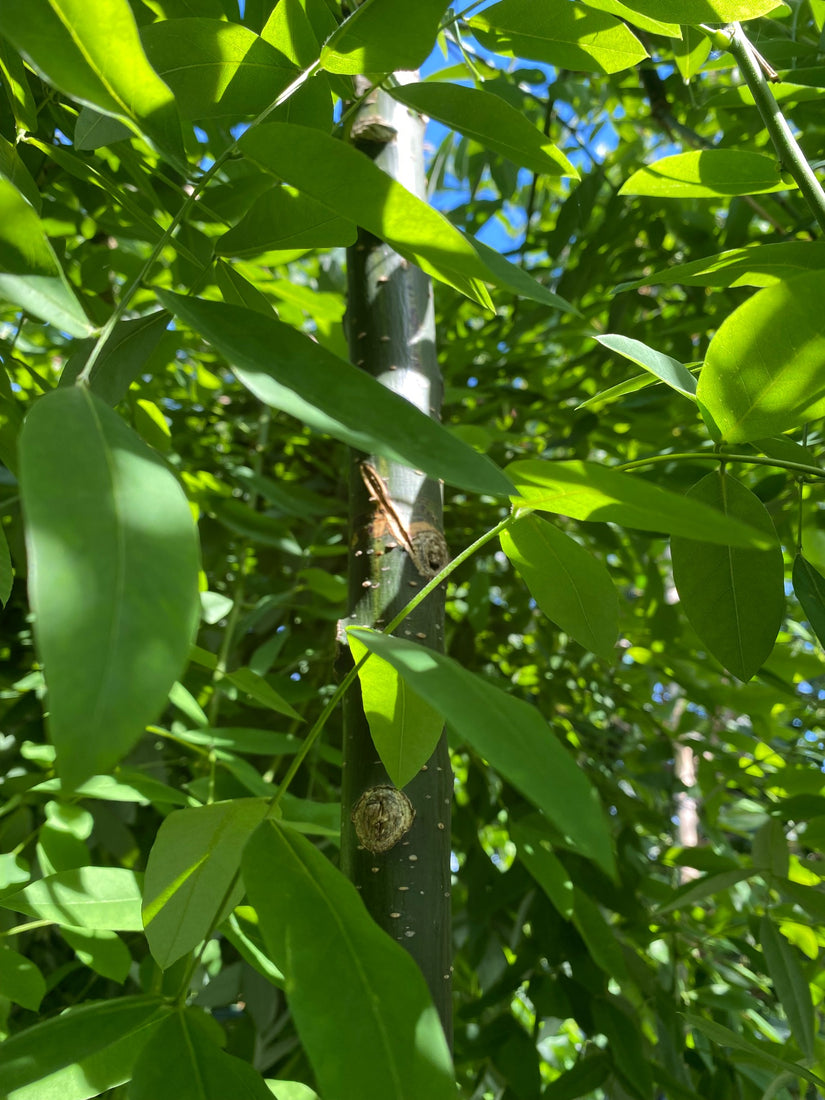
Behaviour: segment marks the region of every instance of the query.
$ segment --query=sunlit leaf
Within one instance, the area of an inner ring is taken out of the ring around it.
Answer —
[[[394,667],[381,659],[373,657],[358,670],[364,711],[369,723],[372,740],[390,778],[398,788],[402,788],[416,775],[432,754],[443,730],[443,719],[440,713],[428,705],[399,674]],[[349,640],[353,658],[357,662],[369,651],[354,634]]]
[[[316,1075],[321,1095],[347,1100],[363,1100],[364,1096],[391,1096],[397,1100],[454,1100],[455,1086],[446,1040],[423,978],[412,958],[372,921],[355,888],[316,848],[297,833],[270,820],[263,824],[248,843],[243,860],[243,877],[272,959],[285,972],[290,1010]]]
[[[541,174],[569,176],[578,180],[579,174],[560,150],[521,114],[498,96],[481,90],[454,84],[428,81],[401,85],[390,89],[392,96],[421,113],[435,119],[477,141],[484,147],[509,159],[519,165]]]
[[[816,271],[764,288],[746,301],[724,320],[710,341],[696,396],[708,411],[724,442],[735,443],[774,435],[825,415],[825,336],[819,316],[825,288],[825,272]]]
[[[690,399],[694,399],[697,385],[695,378],[685,366],[671,357],[647,346],[640,341],[617,334],[606,334],[595,337],[602,345],[642,367],[669,386]]]
[[[124,868],[87,866],[76,870],[62,871],[36,881],[14,893],[3,896],[0,903],[3,907],[62,925],[79,928],[130,931],[142,931],[143,924],[140,914],[142,876]]]
[[[412,5],[391,0],[365,0],[340,26],[325,43],[321,55],[322,66],[329,72],[345,74],[383,73],[398,70],[415,70],[424,61],[434,45],[438,24],[447,6],[447,0],[422,0]]]
[[[647,51],[627,27],[612,15],[567,3],[536,4],[529,0],[502,0],[471,17],[468,21],[482,44],[495,51],[509,53],[569,69],[606,73],[619,72],[636,64],[647,56]]]
[[[5,944],[0,947],[0,991],[3,997],[36,1013],[47,990],[46,981],[36,964]],[[0,1069],[0,1080],[3,1073]]]
[[[555,623],[586,648],[608,659],[613,656],[618,632],[618,603],[616,590],[610,575],[601,563],[582,546],[552,524],[534,515],[519,519],[500,535],[503,550],[524,580],[542,611]]]
[[[180,122],[172,93],[149,64],[140,42],[137,26],[128,0],[4,0],[0,13],[0,29],[39,73],[57,88],[83,103],[128,122],[152,141],[156,147],[178,165],[186,164]]]
[[[327,433],[366,453],[379,453],[466,488],[498,495],[512,490],[505,476],[490,462],[402,398],[388,390],[363,371],[344,362],[286,324],[241,308],[162,292],[161,298],[172,310],[224,354],[241,381],[259,400],[295,415],[319,431]]]
[[[35,634],[49,693],[50,729],[64,781],[73,786],[112,765],[132,747],[165,704],[169,689],[183,669],[199,614],[197,591],[198,552],[196,535],[188,503],[174,476],[107,405],[84,388],[72,387],[57,390],[36,402],[27,418],[21,437],[21,483],[27,527],[30,595],[35,614]]]
[[[268,805],[261,799],[236,799],[232,801],[172,812],[162,823],[149,856],[145,879],[143,913],[149,947],[158,965],[165,969],[201,942],[241,899],[243,890],[238,874],[240,856],[246,842],[265,816]]]
[[[656,532],[664,532],[726,545],[757,546],[767,544],[764,533],[703,503],[663,489],[635,475],[614,470],[592,462],[523,460],[511,464],[506,470],[524,499],[533,508],[584,520],[610,522]],[[514,497],[514,504],[518,506],[520,499]]]
[[[633,282],[625,283],[616,288],[617,292],[655,285],[694,285],[720,287],[753,286],[758,287],[773,285],[777,281],[790,278],[808,271],[822,270],[825,265],[825,243],[814,241],[793,241],[791,242],[765,243],[729,250],[716,255],[674,266],[653,273]]]
[[[794,561],[792,580],[795,593],[812,629],[823,646],[825,646],[825,577],[801,554],[797,554]]]
[[[0,1065],[0,1094],[14,1100],[89,1100],[129,1079],[135,1059],[159,1023],[170,1011],[160,998],[134,996],[70,1006],[62,1013],[32,1026],[5,1040]]]
[[[782,181],[779,165],[775,158],[752,152],[728,149],[713,149],[684,153],[665,157],[637,171],[625,182],[619,193],[628,196],[653,196],[670,199],[707,198],[768,193],[793,188],[795,184]]]
[[[420,696],[441,713],[449,725],[483,757],[532,801],[575,846],[611,873],[614,865],[609,829],[594,789],[571,755],[554,736],[538,710],[481,679],[450,658],[404,640],[359,628],[348,631],[370,650],[393,665]]]

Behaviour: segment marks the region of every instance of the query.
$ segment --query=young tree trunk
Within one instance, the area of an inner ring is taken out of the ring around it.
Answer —
[[[357,887],[376,922],[409,951],[425,975],[447,1035],[451,1040],[450,824],[452,777],[446,738],[443,734],[433,757],[405,789],[416,814],[411,830],[388,852],[373,852],[359,845],[352,819],[353,810],[366,790],[391,784],[372,742],[356,684],[345,699],[341,867]],[[351,453],[350,516],[349,623],[382,628],[448,559],[442,531],[442,486],[417,471],[376,456]],[[431,416],[439,416],[442,386],[436,355],[432,289],[429,277],[363,230],[348,254],[348,334],[352,361]],[[426,198],[423,158],[423,120],[377,89],[368,97],[352,128],[352,140],[390,175],[419,197]],[[443,650],[444,592],[434,592],[398,629],[400,636]],[[395,519],[387,526],[387,502],[410,538],[415,558],[399,542]]]

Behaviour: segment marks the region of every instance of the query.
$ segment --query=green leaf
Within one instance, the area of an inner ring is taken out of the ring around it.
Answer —
[[[807,1059],[815,1060],[815,1034],[814,1011],[809,984],[805,978],[796,953],[786,939],[782,936],[769,916],[765,915],[760,919],[759,932],[759,942],[766,960],[768,971],[791,1028],[794,1038]]]
[[[276,187],[255,200],[247,213],[238,224],[222,236],[216,244],[216,254],[243,257],[257,256],[268,250],[349,246],[356,241],[357,228],[352,222],[337,216],[327,207],[313,199],[282,187]]]
[[[820,315],[825,287],[825,271],[816,271],[767,287],[750,298],[725,319],[710,342],[696,395],[714,421],[724,442],[737,443],[774,435],[825,415],[825,338]]]
[[[510,464],[505,471],[531,508],[568,516],[575,519],[615,523],[644,530],[669,533],[727,545],[750,547],[768,545],[764,532],[753,528],[698,501],[670,492],[640,478],[592,462],[524,460]],[[516,507],[525,502],[520,498],[512,498]]]
[[[516,845],[519,858],[531,875],[535,879],[561,916],[567,920],[571,919],[574,909],[574,887],[566,868],[553,853],[549,831],[538,815],[530,815],[525,818],[510,823],[508,829],[511,839]]]
[[[714,471],[692,487],[686,499],[703,502],[761,531],[772,545],[766,550],[721,547],[689,538],[673,538],[671,544],[674,580],[685,614],[702,641],[723,666],[743,681],[749,680],[760,668],[772,651],[785,610],[783,557],[771,518],[761,501],[741,483],[728,475]]]
[[[137,27],[128,0],[4,0],[0,14],[0,29],[31,64],[48,82],[78,101],[127,122],[151,141],[158,150],[180,167],[186,164],[180,122],[172,93],[149,64],[140,42]]]
[[[154,1030],[170,1009],[158,998],[136,996],[89,1003],[68,1008],[61,1014],[18,1033],[5,1040],[0,1068],[0,1094],[10,1100],[89,1100],[129,1079],[135,1059]]]
[[[545,1100],[576,1100],[593,1092],[603,1084],[611,1072],[612,1066],[608,1057],[601,1053],[593,1053],[581,1058],[571,1069],[563,1073],[543,1090],[542,1095]]]
[[[438,26],[447,6],[447,0],[420,0],[412,5],[394,0],[365,0],[340,26],[325,43],[321,53],[322,67],[330,72],[351,75],[418,69],[434,47]]]
[[[782,0],[626,0],[627,6],[635,11],[657,18],[668,18],[683,24],[699,24],[706,21],[719,22],[745,21],[765,14],[781,6]]]
[[[247,846],[243,860],[243,877],[273,961],[285,972],[290,1010],[318,1080],[319,1094],[341,1100],[361,1100],[365,1097],[391,1097],[395,1100],[455,1100],[455,1084],[445,1037],[421,973],[409,955],[373,922],[354,887],[309,841],[269,819],[258,829]]]
[[[298,721],[304,721],[300,714],[262,677],[249,668],[244,667],[225,673],[225,678],[240,690],[244,692],[262,706]]]
[[[593,1016],[596,1029],[605,1036],[614,1065],[631,1087],[634,1094],[644,1100],[652,1100],[655,1095],[649,1057],[646,1047],[644,1032],[639,1022],[631,1018],[632,1009],[628,1006],[624,1011],[619,1007],[620,1001],[615,997],[597,998],[593,1005]]]
[[[141,28],[141,39],[148,58],[155,70],[171,89],[182,116],[190,121],[224,118],[234,123],[244,116],[256,115],[273,102],[298,73],[294,64],[277,49],[250,30],[234,22],[200,17],[164,19]]]
[[[779,280],[791,278],[810,270],[822,270],[825,266],[825,242],[809,241],[787,242],[760,244],[729,250],[707,258],[673,266],[646,276],[642,279],[620,284],[616,289],[616,293],[653,285],[694,285],[718,287],[754,286],[759,287],[772,285]]]
[[[5,606],[10,596],[14,579],[14,570],[11,559],[7,539],[2,526],[0,526],[0,604]]]
[[[207,728],[175,732],[175,739],[220,750],[229,750],[235,753],[274,756],[294,754],[300,747],[302,743],[301,739],[291,734],[284,734],[265,729],[239,728],[228,727],[224,728]]]
[[[614,866],[610,830],[594,789],[571,755],[556,738],[537,709],[482,680],[450,658],[403,640],[360,628],[351,628],[347,635],[356,637],[371,651],[394,666],[420,696],[440,712],[459,735],[539,808],[576,847],[612,874]]]
[[[336,213],[368,230],[434,277],[451,285],[486,308],[493,309],[482,280],[497,281],[473,247],[444,216],[419,199],[375,165],[368,156],[351,146],[315,129],[284,123],[271,123],[250,130],[240,139],[239,148],[251,160],[323,204]],[[325,170],[319,173],[318,164],[325,164]]]
[[[37,104],[32,93],[25,67],[22,58],[11,48],[10,44],[0,38],[0,71],[5,79],[17,129],[32,132],[37,131]]]
[[[38,967],[34,963],[3,943],[0,947],[0,995],[36,1013],[47,990],[45,979]]]
[[[130,386],[146,369],[147,361],[156,348],[168,325],[170,318],[166,311],[156,311],[148,315],[119,322],[107,340],[92,368],[89,385],[96,395],[109,405],[116,406],[126,395]],[[95,341],[89,340],[78,344],[65,366],[60,379],[61,386],[73,383],[85,365]]]
[[[0,177],[16,188],[38,214],[41,212],[42,200],[37,185],[14,146],[4,138],[0,136]],[[3,230],[7,233],[15,228],[3,224]],[[0,198],[0,208],[4,200]]]
[[[502,0],[467,20],[480,42],[491,50],[533,59],[559,67],[589,72],[614,73],[631,67],[649,55],[641,43],[625,25],[611,15],[556,0],[538,5],[531,0]]]
[[[613,658],[618,631],[618,600],[614,584],[606,568],[583,547],[552,524],[531,514],[517,521],[500,535],[502,548],[525,582],[542,611],[555,623],[584,647],[607,659]]]
[[[709,57],[712,47],[711,39],[700,31],[689,25],[685,25],[682,30],[681,38],[672,40],[671,46],[678,70],[685,84],[689,84],[699,72]]]
[[[88,336],[92,328],[65,277],[34,209],[13,184],[6,179],[0,178],[0,297],[18,305],[73,336]]]
[[[428,81],[397,86],[389,89],[393,98],[479,142],[484,147],[538,174],[579,178],[579,174],[560,150],[518,111],[495,94],[454,84]]]
[[[740,882],[753,877],[755,873],[752,868],[742,868],[714,874],[708,874],[687,884],[675,891],[672,900],[657,909],[654,914],[657,918],[669,912],[692,907],[697,902],[725,891]]]
[[[287,324],[238,307],[160,292],[164,303],[227,358],[241,382],[263,402],[302,419],[317,431],[325,432],[366,453],[378,453],[469,490],[500,496],[513,490],[508,480],[495,466],[404,399],[389,391],[365,372],[342,361]]]
[[[237,874],[243,846],[268,812],[264,799],[237,799],[232,801],[175,811],[163,821],[151,850],[145,876],[143,915],[149,947],[158,965],[164,970],[199,944],[217,924],[221,922],[241,899],[244,891]]]
[[[691,1013],[683,1013],[684,1018],[688,1025],[704,1034],[717,1044],[745,1054],[749,1060],[774,1072],[783,1074],[787,1073],[806,1080],[821,1088],[825,1088],[825,1080],[799,1064],[792,1062],[773,1053],[771,1047],[779,1052],[784,1048],[779,1044],[768,1044],[747,1038],[715,1022]]]
[[[819,640],[821,645],[825,646],[825,579],[819,571],[798,552],[794,561],[792,579],[794,591],[813,631]]]
[[[637,340],[616,334],[607,334],[595,337],[602,345],[642,367],[676,391],[691,399],[695,399],[697,384],[695,378],[683,364],[669,356],[653,349]]]
[[[100,929],[96,930],[67,927],[62,927],[61,933],[66,942],[71,946],[82,963],[101,975],[122,984],[127,978],[133,961],[130,952],[117,934],[113,931]]]
[[[27,528],[30,596],[35,615],[35,636],[49,691],[49,725],[64,782],[71,787],[110,767],[132,747],[166,704],[168,692],[183,668],[200,614],[197,591],[198,551],[195,529],[187,500],[173,475],[110,408],[85,388],[72,387],[52,392],[34,404],[21,433],[21,485]]]
[[[671,36],[678,40],[681,33],[680,23],[665,22],[661,19],[653,18],[639,13],[635,8],[617,0],[583,0],[586,6],[595,10],[606,12],[629,22],[643,30],[658,34]]]
[[[619,194],[630,196],[653,196],[663,198],[715,198],[721,196],[751,195],[786,190],[795,186],[782,180],[779,164],[775,158],[752,152],[727,149],[712,149],[678,154],[664,158],[635,172],[620,189]]]
[[[135,1063],[128,1100],[230,1100],[271,1100],[271,1093],[259,1073],[247,1062],[225,1053],[207,1036],[202,1013],[195,1009],[185,1009],[171,1014],[156,1029]]]
[[[91,929],[130,931],[140,931],[144,928],[140,913],[142,877],[129,869],[87,866],[79,869],[62,871],[31,883],[17,892],[3,896],[0,903],[3,907],[64,926]]]
[[[358,671],[364,710],[376,750],[391,780],[399,789],[404,787],[420,770],[432,754],[441,735],[444,723],[440,713],[428,705],[399,674],[393,666],[377,657],[367,661]],[[362,642],[354,635],[349,640],[353,658],[356,664],[369,652]]]

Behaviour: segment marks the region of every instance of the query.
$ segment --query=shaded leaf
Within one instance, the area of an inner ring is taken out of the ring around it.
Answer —
[[[122,984],[128,975],[132,964],[132,957],[125,944],[114,931],[102,929],[85,929],[65,926],[61,928],[61,935],[73,949],[81,962],[95,972]]]
[[[38,967],[30,960],[4,944],[0,946],[0,995],[23,1007],[36,1012],[46,992],[46,981]]]
[[[774,435],[825,415],[825,338],[820,315],[825,286],[825,271],[816,271],[764,288],[746,301],[723,321],[710,343],[696,393],[715,423],[721,440],[734,443]]]
[[[703,539],[724,545],[765,546],[774,541],[775,536],[768,540],[764,531],[750,526],[703,503],[668,491],[642,479],[592,462],[525,460],[510,464],[506,470],[524,499],[533,508],[568,516],[575,519],[617,523],[625,526]],[[522,501],[518,498],[512,498],[516,508]]]
[[[468,21],[482,44],[492,50],[529,58],[565,68],[590,72],[615,73],[631,67],[647,56],[647,51],[627,27],[613,16],[603,12],[562,3],[536,5],[530,0],[500,0],[500,2],[471,17]]]
[[[241,382],[261,401],[299,417],[316,430],[327,433],[366,453],[378,453],[474,491],[502,495],[513,490],[506,477],[486,458],[450,434],[446,429],[364,372],[342,361],[287,324],[238,307],[160,292],[165,304],[211,343],[228,359]]]
[[[93,366],[88,385],[108,405],[117,405],[126,395],[130,386],[145,370],[148,359],[157,346],[166,329],[170,319],[166,311],[156,311],[148,315],[119,322],[107,340]],[[84,366],[95,343],[90,340],[79,343],[61,373],[60,386],[74,382]]]
[[[702,641],[722,665],[743,681],[750,680],[771,653],[782,621],[785,606],[783,557],[772,521],[762,502],[737,480],[727,475],[714,472],[701,480],[689,491],[688,498],[706,503],[762,532],[772,545],[770,549],[759,550],[720,546],[675,536],[671,543],[674,580],[685,614]]]
[[[620,189],[619,194],[631,196],[652,196],[671,199],[698,198],[760,194],[790,189],[796,185],[782,181],[779,164],[775,158],[752,152],[728,149],[712,149],[678,154],[664,158],[635,172]]]
[[[583,547],[552,524],[534,515],[519,519],[500,535],[502,548],[525,582],[542,611],[554,622],[583,646],[609,660],[613,655],[618,632],[618,598],[612,579],[604,566]]]
[[[759,925],[759,942],[766,960],[768,972],[790,1025],[793,1036],[806,1058],[813,1060],[815,1056],[815,1034],[814,1011],[810,988],[795,952],[768,915],[763,915]]]
[[[58,752],[58,767],[65,782],[71,787],[110,767],[133,746],[165,704],[168,692],[184,665],[199,616],[197,589],[198,553],[196,534],[188,502],[173,475],[108,406],[86,389],[73,387],[55,391],[34,403],[21,434],[21,485],[27,528],[30,596],[35,615],[35,635],[49,690],[49,728]]]
[[[450,658],[401,639],[360,628],[350,628],[347,635],[357,637],[368,649],[393,665],[421,697],[442,713],[451,727],[484,758],[533,802],[572,843],[611,874],[614,866],[610,831],[595,791],[570,754],[554,736],[538,710],[479,678]]]
[[[334,214],[331,210],[315,200],[282,187],[275,187],[256,199],[241,221],[218,240],[216,250],[219,255],[256,256],[268,250],[348,246],[356,242],[357,227],[351,222]]]
[[[142,48],[136,24],[128,0],[4,0],[0,14],[0,29],[39,73],[57,88],[82,103],[129,122],[171,160],[180,166],[186,163],[179,118],[172,93],[151,67]]]
[[[571,919],[574,909],[574,887],[567,870],[561,862],[553,853],[549,831],[537,815],[530,816],[510,823],[508,829],[511,839],[517,846],[519,858],[553,904],[560,915],[567,920]]]
[[[368,156],[351,146],[315,129],[283,123],[273,123],[260,126],[242,136],[239,146],[243,153],[258,164],[347,219],[367,229],[435,277],[450,284],[486,308],[493,308],[482,280],[497,281],[465,237],[441,214],[419,199],[375,165]],[[324,163],[325,172],[318,172],[318,165]]]
[[[825,646],[825,579],[819,571],[798,552],[794,560],[792,579],[794,591],[813,631],[823,646]]]
[[[444,723],[440,713],[428,705],[399,674],[395,667],[375,656],[358,670],[364,712],[368,721],[373,742],[381,760],[391,780],[399,789],[404,787],[419,771],[432,754],[441,735]],[[368,650],[354,634],[349,640],[354,661],[358,663]]]
[[[232,801],[175,811],[163,820],[150,853],[145,877],[143,915],[149,947],[158,965],[165,969],[198,945],[241,899],[244,891],[237,872],[244,845],[267,813],[267,803],[262,799],[237,799]]]
[[[62,871],[33,882],[17,892],[3,896],[0,900],[2,907],[65,926],[89,929],[140,931],[143,927],[140,912],[142,876],[123,868],[87,866],[79,869]]]
[[[390,89],[393,98],[479,142],[486,149],[498,153],[519,165],[541,174],[579,178],[579,174],[560,150],[519,112],[495,94],[455,84],[428,81],[397,86]]]
[[[741,21],[757,17],[773,10],[780,6],[782,0],[626,0],[627,6],[634,10],[656,18],[668,18],[683,24],[698,24],[705,21],[720,22]]]
[[[776,1073],[789,1073],[794,1076],[802,1078],[821,1088],[825,1088],[825,1080],[799,1064],[781,1057],[779,1053],[784,1049],[780,1044],[769,1044],[748,1038],[716,1022],[691,1013],[684,1013],[684,1018],[688,1025],[704,1034],[718,1045],[728,1047],[745,1055],[754,1062]]]
[[[289,1005],[299,1033],[316,1074],[321,1095],[347,1100],[362,1100],[366,1096],[392,1096],[394,1100],[455,1099],[455,1084],[444,1034],[421,973],[409,955],[373,922],[353,885],[306,839],[269,819],[258,830],[247,846],[243,861],[243,877],[273,961],[286,972]]]
[[[0,526],[0,604],[5,606],[10,596],[14,579],[14,570],[11,559],[7,539],[4,530]]]
[[[271,1093],[258,1072],[247,1062],[223,1052],[207,1035],[198,1010],[185,1009],[171,1014],[156,1028],[136,1061],[129,1090],[129,1100],[229,1100],[271,1100]]]

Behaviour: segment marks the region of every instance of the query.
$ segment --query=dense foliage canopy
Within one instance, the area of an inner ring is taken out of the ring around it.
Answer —
[[[816,177],[825,142],[825,0],[485,0],[449,10],[438,0],[94,0],[1,0],[0,7],[0,678],[3,767],[0,854],[0,1096],[30,1100],[354,1097],[469,1098],[788,1100],[825,1089],[822,853],[825,849],[822,715],[825,696],[825,539],[821,419],[825,410],[825,199]],[[380,756],[399,788],[421,767],[446,719],[455,778],[453,830],[454,1070],[425,986],[409,956],[375,927],[337,864],[341,782],[341,682],[335,677],[336,623],[347,614],[347,446],[404,462],[444,481],[445,528],[454,561],[415,598],[446,584],[446,656],[370,630],[351,635],[381,737]],[[392,397],[348,359],[345,255],[360,226],[434,277],[444,426]],[[391,179],[349,141],[364,75],[428,118],[429,206]],[[389,74],[421,66],[423,81],[403,84]]]

